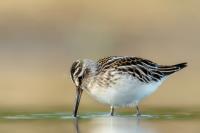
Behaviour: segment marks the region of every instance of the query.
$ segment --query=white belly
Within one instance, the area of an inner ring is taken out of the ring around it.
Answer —
[[[93,97],[100,102],[111,105],[112,106],[133,106],[139,103],[142,99],[151,94],[160,86],[163,80],[159,81],[159,82],[143,83],[141,82],[137,79],[130,76],[122,76],[117,82],[116,84],[111,87],[105,88],[101,87],[97,84],[93,85],[92,89],[91,87],[89,93]]]

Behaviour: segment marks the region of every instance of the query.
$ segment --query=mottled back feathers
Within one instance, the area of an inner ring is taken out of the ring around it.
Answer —
[[[98,72],[101,73],[102,73],[110,69],[114,69],[122,73],[126,73],[131,75],[134,77],[138,78],[141,82],[145,82],[146,83],[154,81],[158,81],[167,76],[185,67],[186,67],[187,63],[183,63],[175,65],[169,66],[159,65],[149,60],[136,57],[129,57],[115,56],[112,56],[108,57],[101,59],[97,62],[98,66]]]

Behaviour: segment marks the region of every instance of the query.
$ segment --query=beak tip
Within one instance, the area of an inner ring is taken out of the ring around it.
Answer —
[[[75,112],[71,115],[74,117],[77,117],[77,114]]]

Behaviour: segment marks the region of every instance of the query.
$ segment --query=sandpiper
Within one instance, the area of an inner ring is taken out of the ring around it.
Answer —
[[[187,63],[182,63],[174,65],[160,65],[153,62],[149,60],[137,57],[119,56],[110,56],[105,58],[99,59],[98,61],[94,61],[89,59],[78,60],[74,62],[71,67],[71,77],[76,87],[76,98],[73,112],[73,116],[76,117],[81,97],[83,90],[84,90],[95,99],[100,102],[106,104],[110,105],[111,109],[110,114],[114,116],[114,107],[136,107],[137,111],[137,115],[141,114],[138,106],[141,100],[153,93],[162,83],[165,80],[172,74],[178,71],[187,66]]]

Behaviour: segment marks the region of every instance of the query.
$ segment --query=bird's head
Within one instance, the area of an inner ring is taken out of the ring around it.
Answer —
[[[82,93],[84,88],[82,87],[82,83],[83,83],[85,78],[87,78],[87,77],[95,74],[96,73],[96,69],[97,67],[96,62],[93,61],[88,59],[83,59],[85,60],[77,60],[74,62],[73,63],[71,67],[70,74],[71,72],[71,78],[76,87],[76,98],[74,107],[74,111],[73,113],[74,117],[76,117],[78,109],[78,108],[80,101]]]

